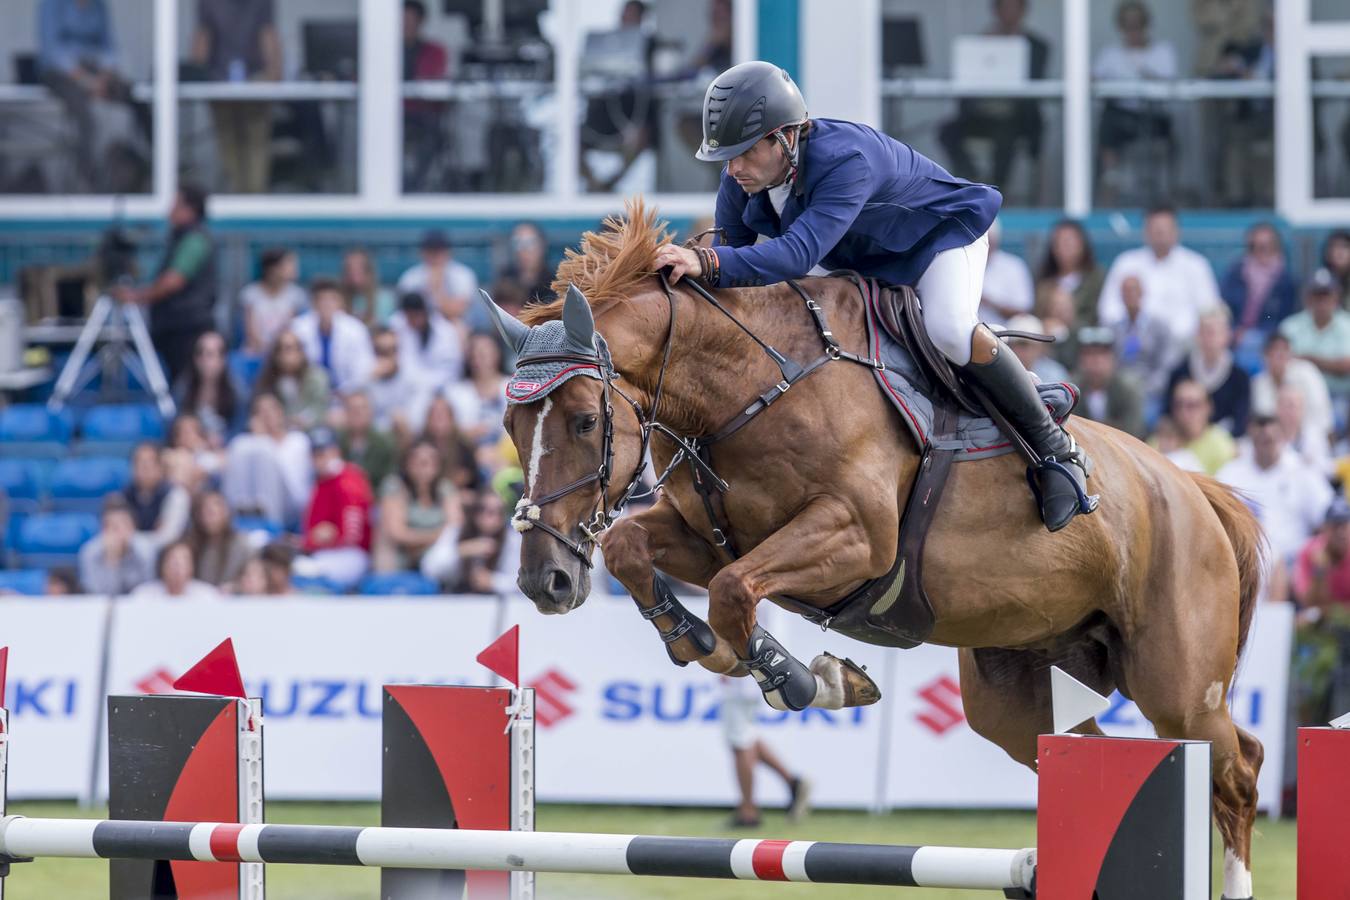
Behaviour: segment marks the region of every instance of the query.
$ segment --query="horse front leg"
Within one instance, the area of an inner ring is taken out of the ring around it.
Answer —
[[[795,658],[779,641],[756,623],[759,600],[774,595],[796,595],[818,591],[822,586],[864,579],[874,566],[870,541],[848,508],[835,498],[813,500],[790,522],[737,561],[720,570],[708,585],[710,600],[709,621],[714,631],[731,645],[758,682],[768,704],[778,709],[800,710],[810,706],[831,709],[868,705],[880,699],[879,687],[853,661],[822,653],[808,666]]]
[[[681,667],[695,661],[712,672],[736,676],[749,674],[731,646],[719,638],[709,625],[686,609],[674,595],[656,567],[682,581],[702,585],[708,583],[721,564],[713,547],[690,529],[676,509],[663,498],[646,511],[619,520],[602,536],[601,547],[607,568],[628,590],[645,618],[653,624],[662,637],[671,660]]]

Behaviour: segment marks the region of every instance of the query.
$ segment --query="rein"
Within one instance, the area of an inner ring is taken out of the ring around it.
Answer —
[[[552,353],[529,354],[518,358],[517,367],[533,363],[563,363],[597,370],[602,386],[602,458],[597,470],[539,498],[521,497],[511,521],[520,533],[537,527],[559,541],[588,568],[592,568],[591,554],[600,536],[611,526],[631,500],[651,495],[664,485],[681,463],[688,462],[694,487],[701,498],[712,529],[714,544],[734,557],[738,556],[720,499],[731,486],[714,472],[709,449],[740,430],[801,380],[834,360],[844,360],[884,371],[884,362],[843,350],[830,332],[823,308],[794,281],[787,282],[804,301],[826,349],[822,355],[804,366],[783,355],[751,330],[702,285],[688,278],[685,282],[692,291],[737,326],[775,363],[782,378],[711,436],[691,438],[680,434],[658,420],[660,402],[674,343],[677,295],[663,270],[658,276],[669,305],[669,320],[662,361],[649,410],[645,413],[640,404],[614,384],[619,377],[603,337],[596,333],[594,354]],[[613,465],[613,432],[614,416],[612,394],[619,394],[633,409],[640,427],[641,444],[637,465],[625,488],[611,507],[607,501]],[[591,517],[576,525],[583,537],[577,541],[542,520],[542,508],[592,484],[598,484],[598,498]],[[637,492],[654,432],[659,433],[677,445],[676,454],[648,491]]]

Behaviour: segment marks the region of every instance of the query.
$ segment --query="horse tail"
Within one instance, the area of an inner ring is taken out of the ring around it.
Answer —
[[[1237,655],[1240,658],[1247,639],[1256,604],[1261,578],[1263,558],[1266,550],[1266,542],[1260,526],[1252,512],[1233,489],[1205,475],[1192,472],[1191,476],[1220,520],[1232,547],[1239,572],[1239,629]]]

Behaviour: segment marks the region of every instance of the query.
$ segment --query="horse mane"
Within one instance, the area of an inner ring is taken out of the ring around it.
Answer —
[[[648,207],[640,196],[626,201],[624,215],[606,217],[598,231],[588,231],[583,234],[579,249],[567,248],[551,287],[557,299],[548,303],[528,306],[518,315],[521,322],[532,326],[561,317],[563,300],[570,284],[574,284],[588,299],[596,316],[617,304],[627,302],[643,282],[655,274],[654,260],[657,249],[673,239],[667,222],[657,220],[656,211]]]

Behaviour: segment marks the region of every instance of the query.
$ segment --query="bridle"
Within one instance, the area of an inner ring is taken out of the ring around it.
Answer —
[[[822,307],[794,281],[788,282],[803,299],[826,346],[825,354],[803,367],[763,341],[697,281],[685,278],[684,284],[729,319],[761,348],[779,368],[781,379],[718,431],[707,437],[692,438],[681,435],[659,421],[657,416],[674,343],[677,295],[664,271],[657,273],[668,302],[669,319],[660,368],[648,411],[616,385],[618,376],[607,343],[597,331],[594,335],[594,353],[551,352],[521,355],[516,362],[517,369],[530,364],[557,363],[594,370],[601,384],[602,430],[601,460],[596,470],[539,498],[521,497],[512,518],[512,526],[521,533],[537,527],[560,542],[588,568],[592,568],[591,554],[601,535],[610,528],[631,500],[651,496],[666,482],[680,464],[687,461],[711,524],[716,546],[736,555],[724,516],[718,514],[714,500],[730,488],[712,469],[708,447],[731,436],[788,391],[791,386],[832,360],[841,359],[884,370],[882,362],[842,350],[829,330]],[[639,424],[641,441],[637,464],[623,491],[612,506],[608,502],[614,460],[613,437],[615,393],[632,407]],[[542,508],[593,484],[598,484],[598,497],[589,518],[576,523],[582,539],[576,540],[542,520]],[[658,432],[676,444],[676,454],[648,491],[638,492],[653,434]]]

